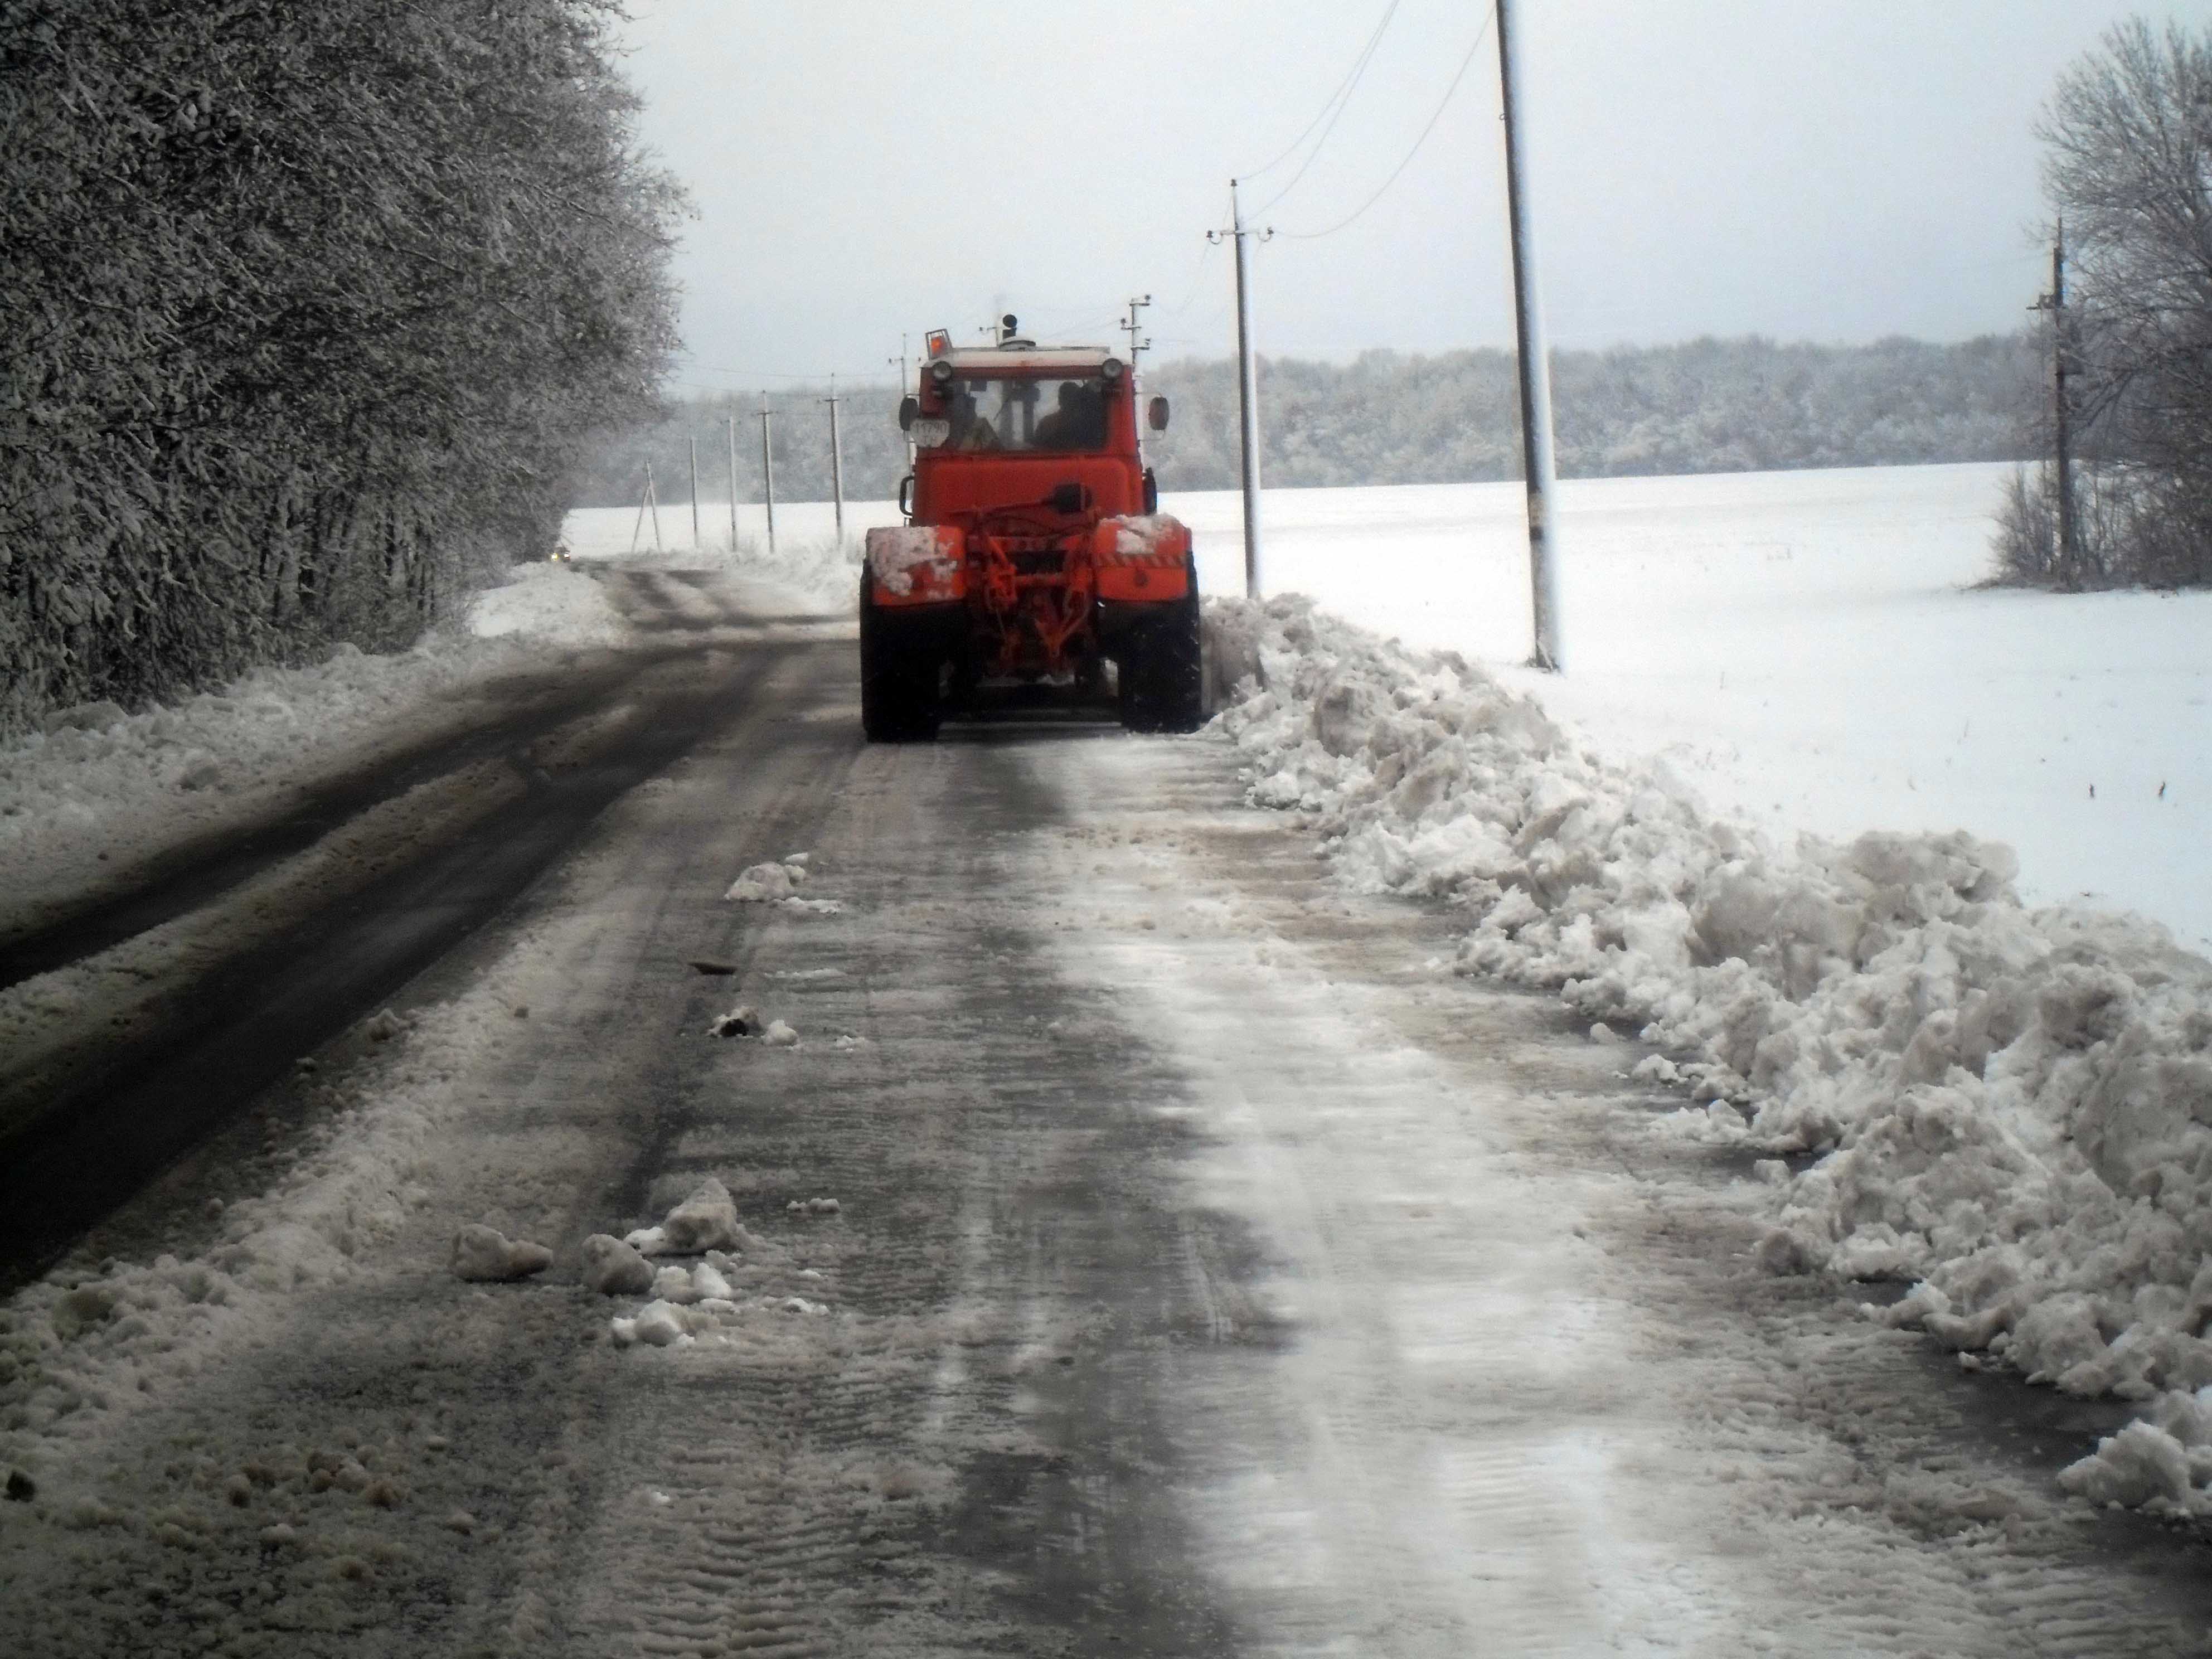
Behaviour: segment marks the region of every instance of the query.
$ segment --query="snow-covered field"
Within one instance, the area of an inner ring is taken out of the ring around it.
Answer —
[[[1412,645],[1457,650],[1531,695],[1611,757],[1662,757],[1717,810],[1741,814],[1779,834],[1964,829],[2018,851],[2023,896],[2040,903],[2075,898],[2153,916],[2197,951],[2212,945],[2212,593],[2057,595],[1988,589],[1990,518],[2007,466],[1979,465],[1565,483],[1559,496],[1564,676],[1523,670],[1529,637],[1525,529],[1518,484],[1271,492],[1264,500],[1267,591],[1310,593],[1328,611]],[[1206,592],[1242,592],[1241,498],[1214,492],[1170,499],[1169,507],[1194,525]]]

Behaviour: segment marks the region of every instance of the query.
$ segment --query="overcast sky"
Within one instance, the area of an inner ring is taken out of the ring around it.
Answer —
[[[753,390],[829,374],[891,378],[902,335],[945,325],[966,340],[1001,309],[1042,339],[1104,342],[1130,295],[1152,294],[1148,331],[1158,357],[1224,356],[1235,349],[1231,260],[1204,233],[1227,222],[1229,179],[1245,177],[1249,216],[1279,234],[1254,253],[1255,343],[1263,354],[1344,358],[1370,346],[1425,352],[1512,342],[1495,42],[1478,0],[1027,0],[1018,6],[848,0],[635,0],[628,70],[646,100],[642,136],[696,201],[678,260],[689,350],[678,389]],[[2212,7],[2081,0],[1520,0],[1544,306],[1554,346],[1669,342],[1707,333],[1857,343],[1894,333],[1944,341],[2014,328],[2048,279],[2033,120],[2057,73],[2129,15],[2203,28]],[[1388,9],[1389,23],[1333,125],[1292,149],[1352,71]],[[1433,128],[1389,190],[1340,230],[1408,155],[1433,117]]]

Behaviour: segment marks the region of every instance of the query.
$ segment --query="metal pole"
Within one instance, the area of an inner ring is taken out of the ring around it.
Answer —
[[[1541,321],[1534,240],[1527,191],[1525,137],[1516,113],[1521,97],[1517,40],[1511,21],[1512,0],[1496,0],[1496,19],[1500,64],[1510,224],[1515,292],[1520,400],[1530,557],[1534,643],[1530,665],[1555,672],[1563,666],[1559,638],[1559,604],[1552,529],[1554,474],[1547,356]]]
[[[2055,447],[2057,468],[2059,572],[2062,586],[2070,590],[2080,586],[2081,569],[2071,472],[2067,350],[2068,335],[2065,302],[2063,217],[2057,221],[2052,255],[2053,283]]]
[[[738,495],[738,483],[734,413],[727,416],[727,452],[729,480],[730,550],[734,555],[738,550],[738,536],[737,506]]]
[[[842,454],[838,408],[841,399],[834,394],[834,376],[832,381],[832,394],[828,399],[832,457],[833,495],[836,538],[842,547],[843,535],[843,501],[842,476]]]
[[[764,405],[760,413],[768,549],[772,556],[775,550],[774,516],[774,490],[770,429],[771,412]]]
[[[1241,466],[1244,514],[1245,570],[1248,598],[1260,598],[1263,590],[1261,550],[1258,406],[1255,364],[1251,347],[1249,289],[1245,242],[1248,234],[1243,223],[1236,180],[1231,179],[1232,224],[1237,291],[1242,459]]]
[[[700,551],[701,541],[698,501],[699,497],[698,463],[696,434],[689,437],[691,508],[693,535],[693,551]]]
[[[665,553],[665,549],[658,513],[657,490],[654,483],[650,462],[646,466],[646,501],[650,505],[652,523],[655,532],[655,554]]]

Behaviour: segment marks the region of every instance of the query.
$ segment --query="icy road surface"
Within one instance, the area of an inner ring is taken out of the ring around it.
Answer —
[[[2118,1417],[1974,1378],[1817,1279],[1769,1277],[1749,1255],[1767,1214],[1742,1156],[1649,1133],[1680,1100],[1627,1080],[1641,1048],[1594,1040],[1552,1000],[1454,976],[1449,908],[1343,893],[1322,878],[1304,821],[1245,808],[1233,750],[1216,738],[1138,739],[1079,721],[955,727],[928,748],[860,744],[850,641],[744,616],[717,581],[639,577],[629,597],[662,632],[696,631],[702,661],[775,647],[672,764],[609,804],[526,889],[284,1082],[0,1314],[0,1625],[9,1655],[225,1654],[2153,1654],[2201,1652],[2209,1601],[2192,1536],[2064,1498],[2051,1477]],[[701,1301],[701,1257],[657,1260],[671,1311],[580,1283],[585,1238],[647,1228],[709,1177],[728,1187],[743,1227]],[[447,1267],[455,1231],[477,1222],[551,1249],[551,1269],[516,1284],[464,1282]]]

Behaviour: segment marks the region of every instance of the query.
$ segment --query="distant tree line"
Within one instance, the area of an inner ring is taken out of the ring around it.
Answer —
[[[2035,339],[2026,334],[1940,345],[1893,338],[1860,347],[1786,344],[1757,337],[1553,354],[1558,466],[1564,476],[1612,476],[2022,459],[2028,456],[2040,361]],[[1518,477],[1521,465],[1514,356],[1498,349],[1412,356],[1376,349],[1346,365],[1262,357],[1263,480],[1272,487],[1422,483]],[[759,398],[720,397],[680,404],[667,419],[614,435],[578,472],[579,504],[635,505],[648,462],[661,500],[690,498],[689,439],[697,441],[702,498],[728,499],[728,416],[735,415],[739,498],[761,498]],[[1232,489],[1238,479],[1237,390],[1233,361],[1146,365],[1143,389],[1171,399],[1170,429],[1146,441],[1164,489]],[[907,460],[895,416],[899,392],[884,386],[849,390],[840,410],[847,495],[879,500],[894,495]],[[819,500],[830,490],[826,391],[817,386],[769,396],[777,495]]]
[[[614,0],[302,0],[180,6],[167,0],[0,0],[0,729],[20,727],[49,708],[101,697],[136,705],[344,641],[385,648],[410,640],[491,562],[546,549],[558,531],[572,467],[602,425],[631,426],[651,413],[675,337],[666,249],[680,195],[635,149],[633,95],[611,66]]]
[[[2036,130],[2045,147],[2045,191],[2062,216],[2069,269],[2066,307],[2050,311],[2037,453],[2048,456],[2055,448],[2057,401],[2050,386],[2051,353],[2063,354],[2068,373],[2067,406],[2078,465],[2071,469],[2071,534],[2062,534],[2057,470],[2048,462],[2015,478],[1996,544],[2002,573],[2014,581],[2066,587],[2212,585],[2212,27],[2196,38],[2175,24],[2159,35],[2138,19],[2112,28],[2100,48],[2063,75]]]

